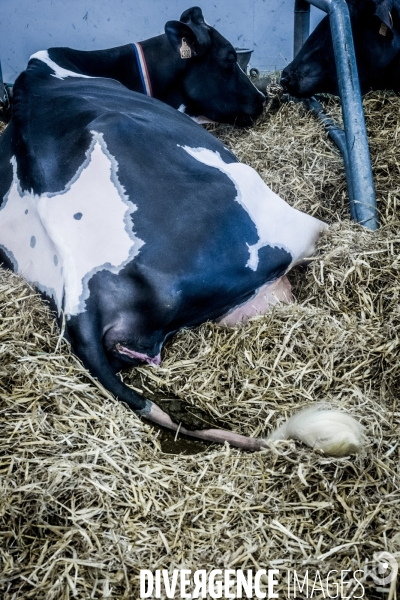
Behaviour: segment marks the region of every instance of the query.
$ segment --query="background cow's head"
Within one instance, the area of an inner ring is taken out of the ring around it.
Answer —
[[[204,116],[213,121],[234,123],[240,126],[250,125],[262,112],[265,101],[265,96],[257,90],[237,63],[236,51],[230,43],[212,27],[206,23],[200,8],[194,7],[184,12],[181,16],[180,21],[168,21],[165,26],[165,32],[170,43],[185,67],[181,85],[186,114],[193,116]]]
[[[400,29],[400,0],[348,0],[358,69],[362,94],[372,89],[399,89]],[[310,36],[294,60],[283,70],[281,83],[285,90],[294,96],[307,97],[319,92],[338,94],[337,77],[329,19],[325,17]]]

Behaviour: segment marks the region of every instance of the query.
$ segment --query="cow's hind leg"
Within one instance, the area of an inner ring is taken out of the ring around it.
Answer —
[[[209,441],[221,443],[227,441],[235,446],[250,450],[257,450],[264,446],[263,440],[252,438],[231,432],[218,429],[212,429],[197,431],[190,431],[171,420],[168,414],[152,402],[144,398],[123,383],[115,373],[108,360],[103,344],[101,326],[97,319],[86,312],[76,317],[72,317],[67,324],[67,333],[74,351],[92,375],[96,377],[103,386],[120,400],[127,403],[136,413],[150,421],[174,431],[179,429],[184,434],[197,438]]]
[[[103,386],[120,400],[126,402],[136,413],[153,422],[164,427],[198,439],[220,443],[227,442],[234,446],[249,450],[259,450],[265,446],[265,441],[260,438],[252,438],[229,431],[219,429],[189,430],[172,421],[169,415],[152,402],[144,398],[123,383],[114,372],[108,360],[103,344],[101,328],[95,320],[85,313],[71,319],[68,324],[68,336],[77,355],[88,369],[99,381]],[[298,439],[312,447],[322,450],[328,454],[339,456],[359,451],[362,445],[362,428],[348,415],[334,411],[315,412],[306,410],[291,418],[288,422],[272,435],[269,439],[283,439],[293,438]]]
[[[139,412],[146,409],[146,400],[136,392],[124,384],[116,374],[114,369],[116,365],[111,366],[104,348],[103,344],[101,327],[95,318],[92,318],[89,314],[85,313],[73,318],[67,324],[67,333],[73,349],[75,353],[89,371],[103,386],[120,400],[126,402],[134,411]]]

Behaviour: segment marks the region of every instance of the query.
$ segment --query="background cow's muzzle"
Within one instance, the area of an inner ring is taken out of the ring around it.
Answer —
[[[281,79],[280,80],[280,84],[285,92],[294,95],[298,95],[298,78],[293,71],[291,71],[286,68],[282,71]]]

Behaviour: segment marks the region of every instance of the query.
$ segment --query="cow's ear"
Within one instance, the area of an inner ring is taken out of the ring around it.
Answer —
[[[180,21],[188,24],[191,22],[197,25],[201,25],[206,23],[205,22],[201,8],[197,7],[193,7],[183,12],[180,18]]]
[[[197,55],[198,53],[197,41],[194,33],[189,26],[179,21],[168,21],[165,26],[165,32],[170,43],[175,51],[180,54],[181,58],[190,58]]]
[[[198,54],[204,54],[211,45],[210,30],[210,26],[205,22],[201,8],[197,7],[193,7],[181,14],[180,21],[188,25],[194,33],[196,37],[198,49]]]
[[[385,36],[388,30],[393,34],[393,21],[391,12],[393,4],[393,0],[377,0],[376,5],[375,15],[380,20],[381,24],[379,31],[380,34]]]
[[[206,50],[209,44],[204,44],[203,36],[199,36],[197,31],[192,27],[180,21],[168,21],[165,26],[165,32],[174,50],[180,54],[181,58],[189,58],[203,54]]]

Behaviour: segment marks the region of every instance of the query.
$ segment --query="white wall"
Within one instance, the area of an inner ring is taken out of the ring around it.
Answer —
[[[0,53],[5,82],[13,82],[19,72],[24,69],[30,55],[38,50],[54,46],[68,46],[85,50],[111,47],[145,39],[162,33],[166,21],[179,18],[183,11],[196,4],[196,0],[3,0],[1,4],[0,37]],[[294,0],[197,0],[207,21],[214,26],[237,47],[248,47],[254,49],[251,65],[265,71],[271,71],[282,68],[292,59],[293,45],[293,14]],[[324,14],[312,7],[312,25],[316,24]]]

